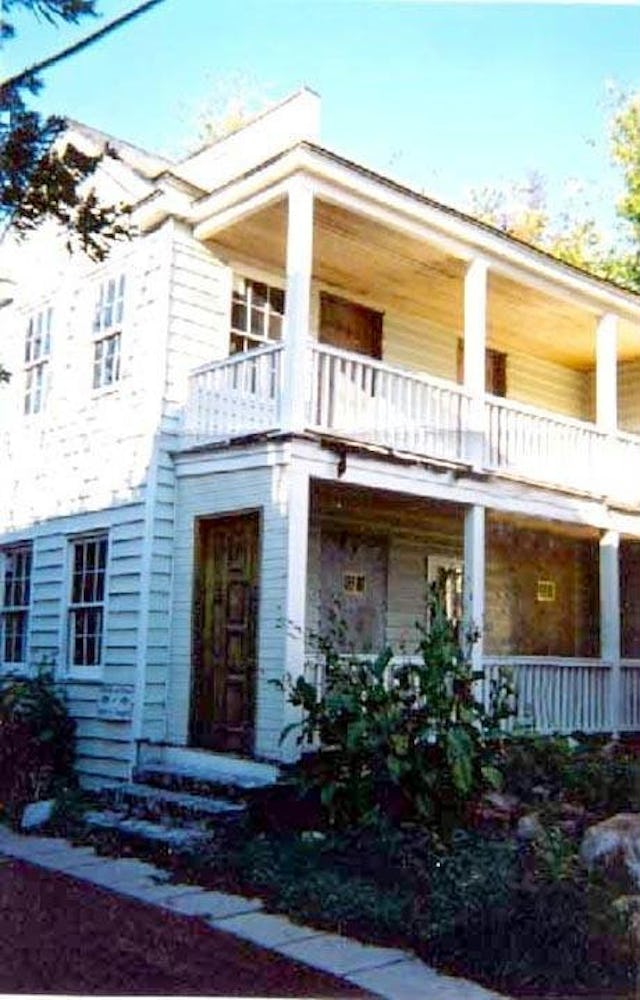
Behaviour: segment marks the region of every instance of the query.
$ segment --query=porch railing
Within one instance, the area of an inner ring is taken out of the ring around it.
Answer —
[[[517,695],[517,714],[512,725],[522,726],[543,734],[580,732],[591,733],[608,732],[613,729],[610,691],[611,669],[608,663],[595,659],[507,656],[503,657],[485,657],[483,663],[487,682],[497,678],[501,667],[507,667],[512,673]]]
[[[625,731],[640,732],[640,659],[623,659],[621,666],[620,705],[620,730]]]
[[[275,344],[247,352],[237,354],[223,360],[207,364],[195,370],[190,377],[190,391],[184,414],[182,435],[184,447],[253,432],[275,429],[279,424],[279,405],[282,387],[282,344]]]
[[[465,437],[468,424],[469,397],[461,387],[449,382],[399,368],[353,353],[315,343],[311,347],[311,389],[307,415],[309,427],[403,451],[457,461],[466,461],[468,457]]]
[[[517,714],[507,728],[520,727],[543,734],[560,733],[610,733],[614,730],[611,682],[612,672],[610,664],[599,659],[513,656],[497,656],[483,658],[485,678],[483,697],[488,708],[491,680],[497,680],[501,668],[508,668],[512,675],[517,695]],[[623,661],[621,673],[619,728],[624,731],[640,730],[640,661]],[[325,684],[324,665],[321,657],[309,652],[305,666],[305,678],[322,693]],[[389,679],[393,676],[393,669],[412,657],[395,657],[390,666]]]

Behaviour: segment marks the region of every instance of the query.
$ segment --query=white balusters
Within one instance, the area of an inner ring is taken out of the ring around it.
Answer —
[[[311,397],[308,413],[310,424],[315,428],[395,449],[454,460],[464,460],[465,431],[469,405],[468,395],[458,385],[421,374],[402,370],[360,355],[318,344],[313,346]]]
[[[275,345],[231,356],[222,361],[209,364],[198,369],[191,375],[189,397],[185,410],[183,429],[183,446],[188,447],[204,442],[264,430],[275,429],[278,425],[281,388],[281,345]]]
[[[497,679],[500,667],[507,667],[512,674],[517,693],[518,711],[514,724],[527,727],[541,733],[604,732],[609,731],[608,706],[608,694],[612,667],[602,661],[593,659],[509,656],[484,658],[484,668],[489,679]],[[637,689],[640,696],[640,682]]]

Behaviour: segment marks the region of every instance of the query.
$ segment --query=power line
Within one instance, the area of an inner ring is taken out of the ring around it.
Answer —
[[[12,77],[8,78],[0,83],[0,87],[5,88],[18,85],[27,79],[60,62],[72,55],[88,47],[101,38],[109,34],[119,27],[142,14],[153,7],[164,1],[162,0],[147,0],[128,12],[116,18],[99,29],[77,42],[65,48],[59,52],[31,66]]]

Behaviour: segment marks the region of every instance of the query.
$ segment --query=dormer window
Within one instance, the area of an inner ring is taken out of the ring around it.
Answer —
[[[230,354],[246,351],[281,340],[285,305],[285,294],[283,290],[257,281],[239,277],[235,279],[232,297],[230,346]]]
[[[53,309],[48,307],[30,316],[28,323],[25,341],[25,385],[24,408],[25,414],[38,414],[44,407],[46,398],[48,367],[50,353]]]
[[[121,338],[124,310],[125,276],[121,275],[104,280],[99,286],[95,309],[93,327],[94,349],[93,374],[93,389],[106,388],[118,381],[120,377]]]

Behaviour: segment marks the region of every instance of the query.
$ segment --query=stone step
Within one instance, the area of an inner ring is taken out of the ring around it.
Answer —
[[[168,817],[179,819],[210,821],[230,821],[240,819],[246,812],[245,802],[232,801],[228,798],[216,798],[168,789],[135,781],[128,783],[113,783],[101,789],[100,798],[120,811],[126,810],[130,815],[153,820],[160,817]]]
[[[155,822],[148,820],[129,816],[124,812],[113,809],[90,810],[84,814],[84,822],[89,830],[113,834],[126,840],[134,841],[156,847],[164,847],[173,851],[189,851],[210,841],[211,832],[193,823],[180,825]]]
[[[224,798],[232,801],[244,803],[251,795],[275,783],[272,778],[250,773],[246,774],[231,770],[226,772],[221,768],[214,774],[205,776],[195,773],[186,766],[178,764],[147,764],[135,770],[134,776],[135,782],[162,789],[196,797]]]

